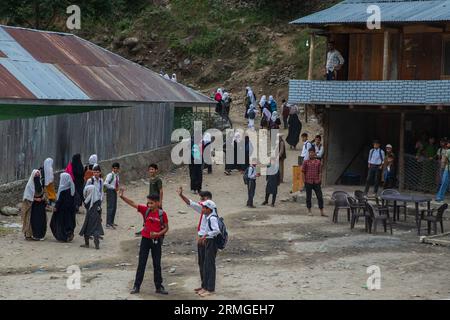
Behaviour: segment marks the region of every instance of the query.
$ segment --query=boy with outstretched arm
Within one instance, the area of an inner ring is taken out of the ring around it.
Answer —
[[[148,196],[146,205],[139,205],[127,198],[124,194],[124,190],[122,189],[119,194],[121,199],[126,203],[137,210],[144,217],[144,227],[142,231],[142,237],[140,246],[139,259],[134,285],[131,294],[136,294],[140,292],[140,289],[144,276],[149,253],[151,251],[154,273],[154,281],[156,289],[156,293],[167,295],[168,293],[162,285],[163,281],[161,267],[162,242],[164,235],[168,232],[169,228],[167,215],[160,207],[160,198],[159,194],[152,194]]]
[[[181,199],[191,208],[195,211],[200,214],[200,217],[197,229],[197,238],[198,260],[199,270],[200,272],[201,286],[193,290],[197,293],[201,291],[206,288],[205,281],[203,276],[204,272],[205,254],[205,245],[204,241],[200,241],[202,237],[206,234],[206,226],[207,222],[206,217],[203,213],[203,209],[202,204],[208,200],[212,200],[212,194],[208,191],[201,191],[199,194],[200,198],[200,202],[195,202],[185,196],[184,196],[182,187],[179,187],[177,191]]]

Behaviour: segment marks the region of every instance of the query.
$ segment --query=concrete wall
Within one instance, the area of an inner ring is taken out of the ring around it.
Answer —
[[[126,155],[105,161],[100,161],[100,164],[104,178],[108,172],[109,173],[113,162],[119,162],[121,165],[121,180],[125,185],[131,181],[148,178],[147,171],[148,165],[152,163],[157,163],[161,173],[170,170],[173,166],[170,156],[172,147],[172,145],[168,145],[154,150]],[[3,206],[15,206],[21,201],[26,183],[28,179],[24,179],[6,184],[0,186],[0,208]],[[55,183],[58,184],[59,178],[59,172],[55,174]]]
[[[361,147],[369,138],[367,114],[366,113],[346,111],[330,111],[329,124],[328,149],[328,157],[326,165],[327,177],[326,183],[333,186],[346,167]],[[361,174],[364,180],[365,167],[367,162],[366,155],[364,150],[363,154],[355,161],[353,166],[348,170]]]

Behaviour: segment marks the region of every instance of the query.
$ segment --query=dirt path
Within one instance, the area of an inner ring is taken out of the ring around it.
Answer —
[[[204,189],[212,191],[221,214],[225,217],[230,233],[229,247],[218,255],[217,299],[441,299],[450,298],[449,248],[419,244],[412,218],[395,226],[393,237],[380,232],[377,236],[365,234],[362,225],[351,231],[343,216],[339,224],[331,224],[330,218],[308,217],[303,203],[292,202],[289,195],[292,180],[289,170],[284,184],[280,187],[278,204],[275,209],[258,205],[263,201],[264,182],[261,177],[257,183],[256,209],[250,210],[245,207],[246,191],[241,175],[224,176],[222,166],[214,166],[213,175],[204,175]],[[177,198],[176,188],[181,185],[187,191],[189,181],[186,168],[164,175],[165,189],[164,207],[170,218],[170,231],[163,248],[163,269],[164,283],[171,294],[166,298],[153,294],[152,271],[149,267],[140,296],[129,295],[137,264],[138,240],[133,234],[142,225],[139,215],[119,200],[118,230],[105,230],[105,239],[101,244],[101,250],[79,248],[82,238],[77,236],[71,244],[56,243],[48,229],[46,242],[25,242],[19,230],[0,237],[0,299],[198,299],[191,290],[199,285],[194,238],[198,217]],[[66,286],[66,267],[78,264],[82,269],[82,290],[68,290]],[[368,277],[366,270],[372,264],[381,268],[381,290],[371,291],[364,288]],[[135,200],[144,202],[148,187],[143,180],[127,184],[127,193]],[[298,152],[288,150],[287,169],[297,160]],[[85,215],[78,215],[77,232]],[[19,222],[17,218],[1,219],[10,222]],[[326,211],[331,215],[329,206]]]

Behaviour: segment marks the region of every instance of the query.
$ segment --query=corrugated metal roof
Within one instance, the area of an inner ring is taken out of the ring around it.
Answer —
[[[24,86],[6,69],[0,64],[0,97],[12,98],[16,98],[35,99],[36,97]]]
[[[80,100],[116,101],[202,103],[215,103],[210,98],[179,83],[175,83],[140,65],[132,62],[92,43],[71,34],[64,33],[48,32],[4,26],[0,26],[0,49],[6,57],[0,59],[0,64],[26,88],[39,99]],[[25,99],[29,97],[18,97]]]
[[[371,14],[366,12],[369,5],[376,5],[380,7],[382,23],[404,23],[427,22],[439,22],[450,21],[450,0],[380,0],[376,1],[364,0],[346,0],[332,7],[310,15],[296,20],[290,23],[303,25],[330,24],[365,23]]]

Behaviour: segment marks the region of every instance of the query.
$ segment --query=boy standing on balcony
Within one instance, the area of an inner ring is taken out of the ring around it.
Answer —
[[[326,67],[326,78],[328,81],[332,80],[336,80],[337,71],[339,71],[343,65],[345,61],[343,57],[339,51],[335,49],[335,44],[334,40],[330,40],[328,43],[328,49]]]

